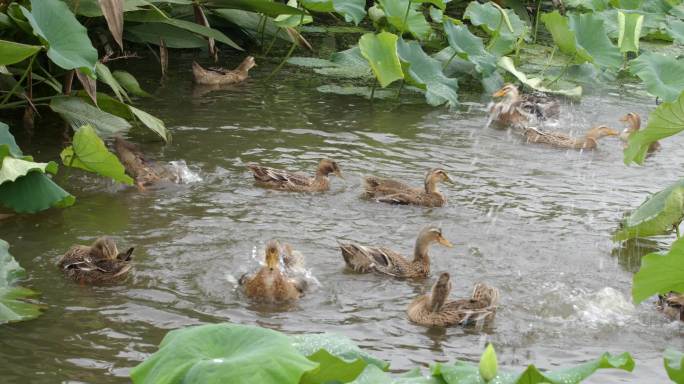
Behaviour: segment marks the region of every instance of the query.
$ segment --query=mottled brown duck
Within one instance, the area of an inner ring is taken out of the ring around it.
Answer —
[[[466,325],[482,321],[486,322],[494,319],[499,296],[498,290],[483,283],[477,283],[474,287],[470,298],[446,301],[452,289],[449,273],[444,272],[440,274],[439,278],[432,288],[431,293],[420,296],[411,302],[407,310],[408,320],[421,325],[443,327],[455,325]]]
[[[261,267],[256,273],[250,276],[245,275],[240,279],[239,283],[244,286],[245,295],[254,301],[274,303],[294,301],[299,299],[303,294],[305,286],[304,281],[290,277],[286,271],[281,270],[280,263],[280,258],[281,252],[279,243],[275,240],[272,240],[267,243],[265,251],[265,266]],[[302,264],[303,266],[303,260],[298,261]]]
[[[665,295],[659,295],[658,305],[657,308],[672,320],[684,321],[684,294],[672,292]]]
[[[203,85],[224,85],[240,83],[247,79],[249,70],[257,65],[256,64],[253,56],[247,56],[239,66],[232,70],[221,68],[204,68],[196,62],[193,62],[192,69],[195,83]]]
[[[627,124],[627,126],[620,135],[620,139],[624,142],[624,148],[627,148],[629,139],[632,135],[639,131],[641,127],[641,119],[639,114],[635,113],[629,113],[619,119],[620,121]],[[649,155],[659,150],[661,147],[660,142],[656,141],[649,145],[647,152]]]
[[[377,201],[393,204],[408,205],[417,205],[431,207],[441,207],[446,203],[447,199],[438,189],[438,182],[445,182],[453,183],[444,169],[433,169],[428,171],[425,177],[423,188],[415,188],[397,180],[381,178],[373,176],[368,176],[364,178],[365,197],[374,199]]]
[[[117,282],[124,279],[131,268],[131,259],[134,248],[132,247],[123,253],[119,253],[115,242],[107,237],[99,237],[91,246],[77,245],[72,246],[59,260],[57,265],[66,277],[77,282],[84,284],[110,283]]]
[[[598,145],[598,140],[604,137],[611,136],[617,136],[619,132],[606,126],[600,126],[590,129],[583,137],[573,137],[565,133],[548,131],[542,131],[535,128],[524,128],[523,133],[528,143],[541,144],[545,144],[560,148],[564,148],[582,150],[589,150],[596,149]]]
[[[134,179],[136,185],[140,190],[144,190],[146,186],[152,185],[162,181],[179,182],[179,178],[177,172],[172,171],[168,165],[159,163],[155,161],[147,159],[138,146],[126,140],[119,136],[114,138],[114,151],[124,167],[127,175]]]
[[[329,190],[330,184],[329,175],[333,174],[338,177],[343,178],[340,168],[335,161],[328,159],[322,159],[319,163],[315,176],[312,177],[304,174],[291,172],[286,170],[277,169],[254,164],[246,165],[252,173],[257,185],[268,188],[297,192],[321,192]]]
[[[495,92],[492,97],[501,99],[491,105],[489,109],[491,121],[501,126],[510,126],[519,128],[528,126],[531,122],[547,120],[548,119],[557,118],[560,112],[560,106],[559,102],[541,93],[525,94],[521,94],[516,86],[512,84],[507,84]]]
[[[420,231],[415,243],[413,260],[408,259],[389,248],[383,247],[373,247],[352,243],[339,243],[343,257],[348,267],[356,272],[363,273],[373,272],[399,278],[426,278],[430,272],[430,258],[428,254],[429,245],[436,242],[450,248],[454,246],[443,237],[441,229],[434,226],[429,226]]]

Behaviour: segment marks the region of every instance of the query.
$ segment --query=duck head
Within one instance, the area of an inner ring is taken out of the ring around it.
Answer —
[[[274,240],[270,240],[266,245],[265,252],[265,257],[266,265],[270,270],[274,270],[279,268],[280,258],[280,247],[278,241]]]
[[[333,160],[329,159],[322,159],[319,163],[317,173],[327,176],[331,173],[338,177],[345,179],[342,175],[341,170],[337,163]]]

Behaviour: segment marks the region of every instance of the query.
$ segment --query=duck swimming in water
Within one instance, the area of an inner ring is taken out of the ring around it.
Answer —
[[[257,65],[256,64],[253,56],[247,56],[239,66],[232,70],[214,67],[206,69],[201,66],[196,62],[193,62],[192,69],[195,83],[203,85],[224,85],[240,83],[247,79],[249,70]]]
[[[521,94],[516,86],[512,84],[506,84],[492,95],[492,97],[502,99],[492,104],[489,109],[491,121],[501,126],[511,126],[515,128],[527,127],[531,123],[554,118],[557,118],[560,113],[560,105],[558,101],[550,98],[544,94],[540,93],[528,94]]]
[[[523,134],[528,143],[543,144],[547,144],[555,147],[582,150],[587,150],[596,149],[598,145],[598,140],[607,136],[617,136],[619,132],[606,126],[600,126],[590,129],[583,137],[573,137],[565,133],[557,132],[542,131],[535,128],[524,128]]]
[[[57,264],[67,278],[85,284],[108,283],[116,282],[124,279],[131,268],[131,258],[134,248],[132,247],[125,252],[119,253],[115,242],[111,239],[107,237],[99,237],[91,246],[77,245],[72,246],[59,260]]]
[[[453,183],[444,169],[432,169],[427,172],[425,179],[423,188],[414,188],[400,181],[372,176],[364,177],[365,189],[364,197],[373,198],[378,201],[392,204],[413,205],[418,205],[430,207],[442,207],[446,202],[446,197],[439,191],[437,186],[439,182],[446,182]]]
[[[173,171],[168,165],[147,159],[138,146],[126,140],[119,136],[114,138],[114,151],[124,167],[127,175],[134,179],[137,187],[141,190],[145,190],[145,187],[164,181],[178,183],[180,180],[178,173]]]
[[[244,286],[245,295],[256,301],[275,303],[281,302],[296,301],[302,296],[305,289],[305,281],[293,278],[287,273],[288,268],[303,267],[303,257],[300,253],[297,257],[292,256],[293,249],[288,244],[285,249],[290,255],[290,259],[285,259],[286,271],[280,269],[280,260],[281,252],[279,243],[275,240],[271,240],[266,244],[265,255],[265,259],[266,265],[260,268],[254,275],[250,276],[245,275],[240,279],[239,283]]]
[[[328,175],[333,174],[338,177],[343,178],[340,168],[334,160],[328,159],[322,159],[319,163],[314,177],[298,173],[263,166],[256,164],[252,164],[246,165],[252,173],[257,185],[269,188],[297,192],[323,192],[329,189],[330,183]]]

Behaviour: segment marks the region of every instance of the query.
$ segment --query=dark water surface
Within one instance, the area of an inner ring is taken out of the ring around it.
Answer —
[[[129,370],[154,351],[166,332],[183,326],[222,321],[258,325],[290,333],[327,331],[345,335],[398,370],[453,359],[477,360],[487,341],[495,343],[501,364],[518,368],[532,362],[546,369],[583,362],[606,352],[632,352],[638,364],[634,374],[610,371],[595,376],[591,382],[663,382],[662,353],[667,344],[682,349],[681,328],[655,313],[652,300],[634,308],[630,300],[631,278],[642,254],[668,246],[670,239],[620,246],[609,239],[624,211],[634,208],[649,194],[681,178],[684,136],[668,139],[646,167],[626,167],[622,162],[622,145],[615,137],[602,140],[599,151],[584,153],[525,144],[516,135],[486,127],[485,99],[463,96],[464,105],[454,111],[426,106],[409,97],[402,104],[318,93],[314,88],[322,83],[308,72],[289,67],[268,84],[257,80],[269,74],[270,64],[257,67],[249,84],[202,94],[190,82],[189,58],[172,60],[172,76],[154,92],[155,99],[141,101],[142,108],[164,119],[174,138],[166,147],[135,130],[130,134],[151,156],[161,160],[185,160],[204,180],[194,184],[161,187],[142,193],[73,171],[65,187],[79,198],[72,208],[0,221],[0,236],[11,244],[11,252],[30,274],[26,285],[41,291],[48,310],[37,320],[0,327],[0,376],[2,383],[126,382]],[[432,283],[394,281],[379,276],[348,273],[336,244],[337,239],[389,246],[410,254],[417,232],[427,223],[439,223],[455,248],[432,247],[433,272],[450,271],[454,280],[454,296],[467,295],[473,283],[483,280],[501,289],[501,308],[493,325],[481,332],[459,328],[431,330],[408,323],[404,312],[409,302]],[[290,242],[307,257],[308,266],[322,285],[293,307],[281,312],[248,303],[235,288],[235,279],[257,263],[266,240],[273,238]],[[101,234],[109,234],[125,246],[136,245],[134,270],[124,285],[86,288],[64,280],[53,262],[73,243],[88,243]],[[444,166],[457,185],[441,187],[450,200],[445,208],[393,207],[359,199],[362,175],[369,173],[406,179],[420,186],[426,168]],[[568,105],[557,129],[579,132],[596,123],[617,124],[618,117],[630,111],[646,114],[654,109],[654,100],[631,87],[591,90],[578,105]],[[312,172],[321,156],[338,160],[347,180],[333,179],[330,193],[316,195],[282,193],[254,188],[244,165],[250,161]],[[35,142],[24,149],[42,160],[53,155],[57,137]],[[158,87],[157,67],[142,65],[136,76],[154,78],[144,84],[150,91]]]

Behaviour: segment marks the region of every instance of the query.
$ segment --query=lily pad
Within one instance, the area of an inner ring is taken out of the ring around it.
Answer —
[[[635,303],[639,303],[651,296],[657,294],[665,294],[671,291],[680,292],[684,292],[684,238],[680,238],[673,243],[668,253],[664,255],[657,253],[651,253],[644,256],[641,260],[641,269],[633,276],[632,297]]]
[[[84,125],[92,125],[102,137],[108,137],[116,133],[124,131],[132,127],[127,121],[119,117],[103,111],[89,104],[79,97],[72,97],[66,96],[53,98],[50,103],[50,107],[53,111],[58,113],[76,130]]]
[[[573,98],[580,98],[582,94],[582,87],[578,86],[570,89],[561,89],[549,88],[542,85],[543,81],[541,78],[530,78],[522,72],[515,68],[513,61],[510,57],[501,57],[498,62],[498,66],[512,74],[525,85],[533,89],[543,92],[553,94],[557,94]]]
[[[684,60],[678,59],[670,55],[666,55],[648,52],[645,52],[630,62],[630,68],[631,72],[641,78],[650,93],[661,98],[665,101],[674,101],[684,90]]]
[[[293,347],[290,338],[278,332],[258,327],[228,324],[214,324],[190,327],[169,332],[160,344],[159,350],[130,371],[132,380],[135,384],[146,383],[164,384],[177,383],[190,383],[279,384],[298,383],[305,373],[317,368],[318,364],[308,360]]]
[[[427,55],[422,49],[419,43],[415,41],[405,41],[400,38],[397,44],[397,50],[400,60],[404,63],[409,64],[403,67],[405,72],[405,77],[408,83],[417,87],[425,91],[426,100],[430,105],[437,106],[445,103],[452,107],[458,105],[458,79],[446,77],[442,71],[442,66],[439,61]]]
[[[684,179],[651,196],[634,211],[621,222],[620,228],[613,237],[617,241],[640,237],[648,237],[670,233],[681,223],[684,218]]]
[[[669,378],[674,382],[680,384],[684,383],[684,353],[669,348],[664,351],[664,365]]]
[[[367,61],[380,84],[383,88],[397,80],[403,79],[404,77],[397,52],[397,44],[398,36],[387,32],[382,32],[376,35],[371,33],[363,35],[359,41],[360,52]]]
[[[18,281],[25,277],[25,271],[16,261],[9,252],[9,244],[0,238],[0,324],[11,322],[30,320],[41,315],[43,307],[34,303],[27,302],[26,299],[38,296],[37,292],[15,285]]]

